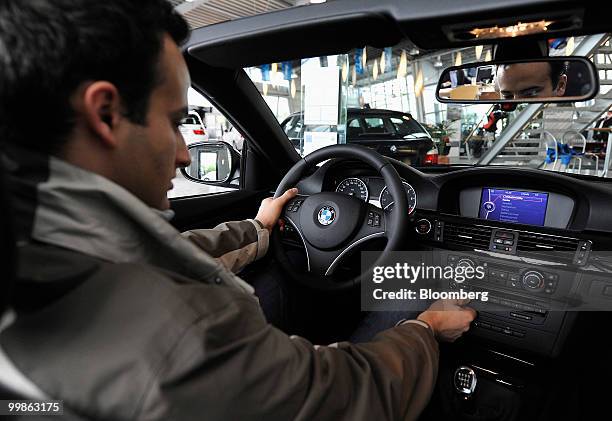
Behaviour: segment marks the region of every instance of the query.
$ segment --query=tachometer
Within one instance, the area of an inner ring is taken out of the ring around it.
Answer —
[[[360,179],[356,178],[347,178],[340,182],[335,191],[356,197],[366,202],[368,201],[369,196],[369,192],[365,183],[365,182]]]
[[[412,214],[416,208],[417,202],[417,195],[415,190],[409,183],[403,182],[404,189],[406,192],[407,197],[409,206],[409,214]],[[394,201],[386,186],[385,186],[381,192],[379,200],[382,208],[386,210],[391,210],[393,206]]]

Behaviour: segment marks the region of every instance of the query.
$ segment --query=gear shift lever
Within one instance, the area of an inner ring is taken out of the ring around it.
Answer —
[[[475,373],[470,367],[466,366],[461,366],[456,369],[453,380],[454,386],[456,391],[463,397],[467,399],[474,393],[476,386],[477,382],[477,378]]]

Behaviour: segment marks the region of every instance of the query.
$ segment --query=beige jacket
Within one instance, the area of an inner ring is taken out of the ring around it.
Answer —
[[[210,230],[197,230],[180,236],[163,218],[105,181],[53,162],[46,181],[32,179],[39,195],[22,194],[17,207],[35,219],[20,222],[20,263],[19,286],[14,304],[18,319],[0,333],[0,346],[17,368],[49,397],[63,400],[67,409],[83,418],[118,420],[335,420],[415,420],[430,398],[437,375],[438,346],[429,328],[410,323],[380,333],[372,342],[356,345],[344,342],[328,346],[315,346],[303,338],[291,337],[267,323],[255,298],[232,272],[266,253],[268,236],[254,221],[229,222]],[[23,174],[15,187],[24,191],[29,187]]]

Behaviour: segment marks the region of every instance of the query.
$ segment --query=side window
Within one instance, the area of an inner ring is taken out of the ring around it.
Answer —
[[[211,182],[222,181],[222,185],[206,184],[194,181],[184,177],[180,170],[177,170],[172,189],[168,193],[168,198],[176,198],[216,193],[238,189],[240,184],[240,164],[244,143],[244,138],[231,124],[225,116],[220,112],[201,94],[190,88],[189,93],[189,112],[181,121],[179,129],[190,151],[191,165],[185,169],[190,175],[204,181]]]
[[[360,122],[358,118],[354,118],[354,119],[348,121],[347,137],[350,141],[350,139],[358,137],[363,131]]]
[[[402,117],[404,118],[392,117],[391,116],[390,120],[396,133],[401,136],[405,136],[410,134],[423,133],[424,131],[422,127],[413,119],[407,116]]]
[[[371,118],[364,118],[365,128],[365,132],[369,134],[379,134],[386,133],[386,131],[383,119],[378,117],[374,118],[370,117]]]

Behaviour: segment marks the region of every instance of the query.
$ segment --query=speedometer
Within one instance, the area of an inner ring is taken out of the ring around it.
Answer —
[[[417,202],[417,197],[416,192],[412,186],[406,182],[402,182],[405,191],[407,196],[409,208],[409,214],[412,214],[416,208]],[[381,207],[386,210],[391,210],[393,206],[394,201],[386,186],[385,186],[381,192],[379,200]]]
[[[336,188],[336,192],[344,193],[345,194],[356,197],[366,202],[368,201],[369,196],[369,192],[365,183],[361,179],[355,178],[348,178],[341,181]]]

